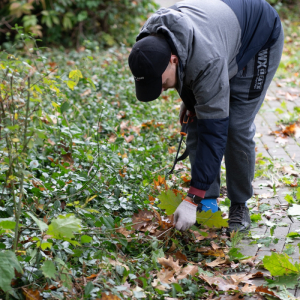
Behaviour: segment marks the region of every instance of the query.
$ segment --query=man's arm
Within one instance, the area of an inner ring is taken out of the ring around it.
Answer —
[[[229,122],[229,104],[230,92],[228,74],[227,63],[225,59],[219,57],[210,61],[207,65],[206,69],[201,72],[194,82],[192,87],[197,103],[195,109],[197,117],[198,143],[196,153],[196,160],[193,167],[190,193],[202,195],[204,191],[208,190],[210,186],[215,179],[219,172],[222,159],[226,146]]]

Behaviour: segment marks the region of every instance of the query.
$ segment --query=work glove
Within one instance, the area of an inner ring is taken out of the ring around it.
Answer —
[[[178,230],[184,231],[188,229],[196,223],[196,214],[198,205],[191,202],[187,200],[183,200],[179,206],[177,208],[174,214],[175,228]]]

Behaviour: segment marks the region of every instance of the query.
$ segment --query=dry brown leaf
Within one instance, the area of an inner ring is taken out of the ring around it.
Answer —
[[[174,282],[176,282],[176,280],[174,277],[175,270],[166,270],[164,269],[157,273],[157,279],[154,279],[152,283],[151,284],[152,286],[164,291],[167,290],[167,287],[163,285],[159,285],[159,283],[163,283],[170,284]]]
[[[121,266],[123,266],[128,272],[129,268],[127,265],[126,265],[118,261],[110,259],[108,259],[110,264],[114,266],[118,266],[116,265]]]
[[[97,274],[93,274],[85,278],[88,280],[89,280],[93,279],[97,277]]]
[[[120,233],[126,237],[126,238],[132,233],[134,232],[131,230],[127,230],[127,229],[123,227],[120,227],[116,229],[116,232]]]
[[[219,249],[215,250],[208,250],[207,252],[203,252],[203,255],[210,256],[221,257],[225,257],[224,251],[222,249]]]
[[[197,247],[196,250],[196,252],[204,253],[210,251],[212,251],[211,247],[200,247],[202,248]]]
[[[134,137],[134,135],[129,135],[128,137],[124,136],[125,141],[128,143],[131,143],[129,142],[133,141]]]
[[[233,284],[232,280],[229,278],[230,279],[225,279],[221,277],[213,276],[215,277],[209,277],[204,275],[200,275],[199,277],[206,282],[211,286],[217,286],[217,289],[220,290],[225,291],[234,290],[238,289],[237,285]]]
[[[241,291],[244,293],[252,293],[256,291],[257,286],[253,285],[246,284],[244,287],[242,287]]]
[[[182,269],[181,273],[177,276],[177,280],[181,280],[182,279],[187,278],[188,275],[195,276],[195,275],[198,271],[198,266],[192,265],[188,265]]]
[[[285,95],[286,100],[291,101],[295,101],[293,100],[297,99],[297,95],[291,95],[291,94],[287,92]]]
[[[108,294],[108,296],[106,293],[102,293],[101,296],[100,300],[121,300],[119,297],[112,294]]]
[[[176,146],[172,146],[168,148],[168,153],[171,154],[176,152],[178,150],[174,147]]]
[[[198,241],[201,241],[207,238],[208,237],[206,237],[202,235],[198,232],[196,231],[192,231]],[[202,248],[197,248],[200,249]]]
[[[117,137],[115,134],[113,134],[109,137],[108,142],[110,143],[114,143],[116,141]]]
[[[126,112],[122,111],[118,111],[120,112],[116,115],[117,119],[124,119],[126,116]]]
[[[251,284],[251,282],[249,282],[249,279],[253,278],[253,274],[248,274],[248,275],[244,273],[245,274],[238,274],[230,275],[231,278],[234,283],[234,284],[239,285],[241,283],[246,283]]]
[[[262,286],[260,286],[256,288],[255,292],[260,293],[264,293],[269,294],[275,296],[275,294],[266,287]]]
[[[220,248],[214,241],[211,241],[211,245],[213,250],[216,250]]]
[[[179,264],[179,260],[178,260],[174,262],[173,258],[170,256],[168,259],[164,258],[159,258],[158,257],[157,262],[163,266],[168,269],[174,270],[176,274],[179,274],[182,268]]]
[[[23,294],[24,295],[26,300],[42,300],[42,296],[41,296],[39,291],[38,290],[34,290],[27,288],[22,288]]]
[[[87,88],[89,89],[86,89],[82,94],[81,92],[80,96],[83,97],[90,95],[92,91],[90,90],[92,89]]]
[[[123,121],[120,123],[120,127],[122,133],[123,132],[128,129],[128,126],[129,120],[125,121]]]
[[[132,220],[133,224],[133,228],[136,230],[139,230],[144,227],[148,225],[151,223],[154,217],[154,215],[152,211],[144,210],[140,210],[138,213],[134,214]]]
[[[225,259],[220,258],[222,257],[218,257],[217,259],[209,263],[206,263],[206,266],[213,268],[214,267],[227,263],[227,260]]]
[[[188,261],[187,258],[187,256],[183,254],[179,249],[176,253],[174,253],[175,256],[177,260],[179,260],[180,263],[184,263]]]
[[[130,126],[129,129],[133,131],[139,135],[140,135],[140,133],[141,127],[139,126]]]
[[[284,146],[288,141],[287,137],[277,137],[275,140],[275,142],[279,143],[279,144]]]

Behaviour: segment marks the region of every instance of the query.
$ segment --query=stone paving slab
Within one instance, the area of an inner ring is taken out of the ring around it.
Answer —
[[[285,106],[289,112],[293,112],[295,106],[300,106],[300,89],[295,89],[288,87],[283,87],[273,81],[267,94],[266,99],[260,111],[255,120],[256,130],[256,134],[255,138],[256,144],[256,153],[265,157],[271,159],[274,164],[278,163],[283,166],[291,166],[299,171],[300,157],[300,139],[297,140],[290,136],[284,144],[276,143],[276,136],[269,133],[281,129],[278,125],[280,120],[282,119],[282,115],[276,109],[286,110],[282,107]],[[285,227],[277,225],[272,236],[278,239],[278,243],[272,243],[267,247],[262,245],[250,244],[253,240],[249,238],[244,238],[239,246],[242,250],[241,251],[244,255],[255,256],[262,258],[266,255],[271,255],[272,251],[276,251],[278,253],[282,253],[287,244],[286,234],[300,230],[300,222],[297,218],[288,216],[286,211],[288,207],[288,203],[284,198],[287,193],[290,193],[290,188],[283,186],[278,186],[274,196],[273,184],[278,184],[275,178],[272,179],[258,178],[253,181],[254,194],[257,198],[257,202],[252,210],[259,212],[258,207],[265,203],[271,205],[272,210],[272,214],[268,215],[269,221],[264,217],[264,222],[261,226],[251,229],[252,236],[259,235],[266,237],[270,237],[270,227],[265,225],[267,221],[273,222],[274,224],[285,223]],[[300,243],[300,239],[290,240],[289,244],[295,247],[294,253],[290,255],[294,260],[299,262],[299,249],[297,244]],[[291,101],[286,99],[287,92],[297,94],[298,97]],[[295,297],[300,299],[300,287],[293,290],[289,290]],[[256,282],[257,286],[265,282],[261,279]],[[254,297],[249,297],[246,299],[257,299]],[[285,105],[281,105],[284,101]]]

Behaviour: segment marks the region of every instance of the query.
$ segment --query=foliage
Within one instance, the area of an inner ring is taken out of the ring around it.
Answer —
[[[1,251],[0,254],[0,288],[5,292],[9,291],[11,288],[10,284],[12,280],[15,276],[15,270],[21,273],[23,273],[23,271],[21,267],[15,254],[11,251]]]
[[[300,266],[297,262],[293,265],[290,261],[290,258],[286,253],[280,254],[272,252],[271,256],[265,256],[263,259],[263,263],[265,268],[270,271],[271,275],[274,276],[282,276],[287,275],[298,274],[299,276],[300,270]]]
[[[227,225],[220,212],[213,214],[209,212],[200,214],[201,232],[197,226],[186,232],[180,232],[174,229],[171,216],[167,217],[162,210],[171,206],[167,201],[180,200],[186,193],[190,170],[187,162],[178,164],[173,176],[165,176],[174,159],[174,151],[179,139],[177,120],[180,102],[176,93],[170,92],[152,103],[137,103],[134,92],[133,80],[127,67],[128,50],[124,47],[112,49],[106,52],[84,50],[78,52],[46,51],[37,48],[31,36],[24,35],[22,43],[29,42],[35,46],[26,55],[13,51],[2,52],[0,67],[1,84],[0,179],[1,183],[0,220],[0,253],[14,257],[9,274],[6,278],[0,276],[1,287],[11,299],[30,298],[111,299],[129,299],[144,297],[159,299],[173,298],[196,299],[227,297],[226,292],[244,294],[258,292],[276,293],[265,287],[257,287],[249,281],[253,274],[225,275],[228,270],[247,270],[256,265],[255,257],[245,257],[238,247],[240,237],[231,236],[231,241],[217,228]],[[259,167],[257,175],[272,180],[270,187],[274,190],[278,181],[290,186],[294,185],[292,196],[296,200],[299,181],[295,169],[258,155],[257,163]],[[274,222],[266,220],[273,206],[260,204],[257,196],[247,203],[254,214],[253,220],[259,220],[259,214],[274,232]],[[277,238],[253,236],[254,242],[267,246]],[[280,275],[277,282],[287,285]],[[285,259],[280,259],[284,267],[287,263]],[[257,211],[251,208],[257,203]],[[0,266],[5,258],[1,256]],[[228,206],[228,199],[223,202]],[[0,291],[1,299],[4,292]]]
[[[84,45],[89,48],[94,48],[98,46],[111,46],[116,43],[123,43],[128,46],[134,42],[134,35],[141,26],[141,22],[145,20],[148,13],[154,10],[157,6],[153,1],[139,0],[134,1],[130,0],[113,1],[103,0],[95,0],[85,1],[77,0],[73,1],[67,0],[62,1],[56,0],[52,1],[12,0],[14,1],[5,0],[0,3],[0,13],[2,17],[0,24],[0,43],[12,41],[15,37],[14,31],[10,29],[17,24],[23,27],[24,33],[32,33],[42,39],[43,43],[48,45],[52,44],[68,46],[76,45],[77,47]]]
[[[175,193],[171,190],[167,190],[166,192],[162,192],[158,197],[161,203],[158,206],[159,208],[164,209],[167,215],[172,215],[175,211],[177,207],[178,207],[182,200],[181,198],[182,198],[180,194],[175,195]]]

